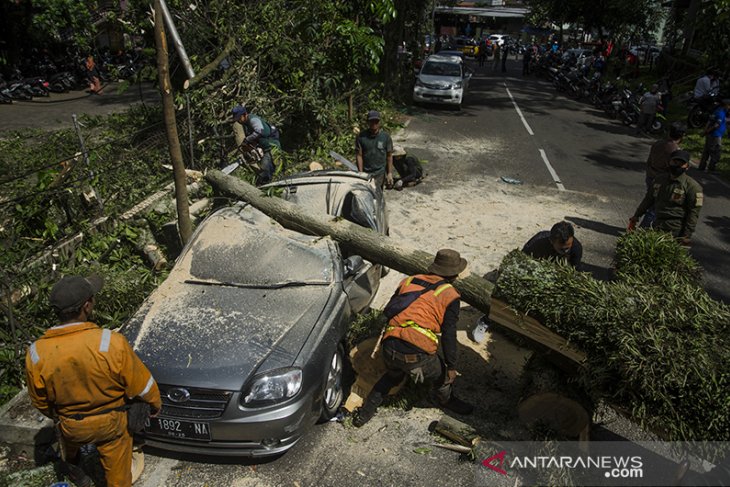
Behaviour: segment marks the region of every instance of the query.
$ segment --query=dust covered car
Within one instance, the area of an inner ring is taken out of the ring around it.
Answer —
[[[334,417],[343,399],[342,377],[345,352],[343,345],[348,325],[355,314],[367,309],[377,290],[382,269],[350,254],[329,238],[307,236],[287,229],[248,204],[239,203],[216,211],[200,224],[167,278],[122,330],[159,384],[163,402],[161,415],[151,419],[146,431],[147,444],[162,449],[200,454],[261,456],[278,454],[292,447],[312,423]],[[280,188],[282,198],[345,218],[383,233],[387,230],[382,192],[371,177],[361,173],[320,172],[269,185]]]

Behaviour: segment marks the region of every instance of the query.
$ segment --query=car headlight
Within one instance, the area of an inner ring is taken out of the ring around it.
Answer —
[[[301,391],[302,381],[302,370],[298,368],[288,368],[275,370],[256,376],[250,384],[243,396],[242,404],[246,406],[262,406],[275,403],[280,402],[293,397]]]
[[[452,85],[453,87],[453,89],[461,89],[463,87],[463,83],[460,81],[458,82],[457,82]]]

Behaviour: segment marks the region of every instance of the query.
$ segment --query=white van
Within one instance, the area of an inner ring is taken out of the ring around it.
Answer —
[[[424,103],[440,103],[461,106],[465,92],[472,74],[471,70],[465,65],[462,59],[456,56],[447,56],[436,54],[426,59],[417,77],[413,93],[413,101]]]
[[[503,46],[506,42],[510,40],[512,38],[508,35],[502,34],[494,34],[489,37],[490,42],[495,45]]]

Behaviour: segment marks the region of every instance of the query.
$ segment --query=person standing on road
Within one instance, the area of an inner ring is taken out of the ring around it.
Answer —
[[[647,164],[645,181],[647,193],[652,188],[655,180],[658,175],[668,173],[669,165],[672,154],[680,149],[680,144],[686,133],[686,129],[684,125],[680,123],[675,123],[670,126],[668,138],[656,141],[652,146],[647,160]],[[647,209],[640,226],[645,228],[650,227],[654,224],[656,217],[654,206]]]
[[[493,53],[493,71],[497,71],[498,68],[500,64],[501,49],[502,49],[499,43],[495,41],[495,45]]]
[[[161,409],[160,391],[149,371],[136,355],[123,335],[107,329],[101,329],[91,321],[95,304],[95,296],[102,288],[103,282],[100,277],[66,276],[55,284],[50,293],[50,303],[57,313],[60,324],[47,330],[41,338],[31,344],[26,355],[26,375],[28,391],[33,406],[56,422],[60,438],[61,458],[72,465],[77,461],[80,447],[86,444],[96,444],[109,487],[130,487],[132,482],[131,470],[133,439],[128,430],[128,420],[125,407],[129,399],[138,399],[149,404],[154,417]],[[75,479],[76,485],[84,485],[86,479]]]
[[[263,156],[261,160],[261,172],[257,178],[256,185],[263,185],[271,182],[276,170],[274,159],[272,154],[272,150],[277,151],[281,150],[281,145],[279,139],[279,130],[275,127],[259,116],[248,112],[245,106],[241,105],[237,105],[231,110],[233,123],[238,123],[243,127],[245,136],[239,146],[246,151],[251,151],[257,148],[261,148],[263,152]]]
[[[89,90],[91,94],[101,95],[101,89],[100,74],[95,62],[93,56],[89,55],[86,59],[85,64],[86,74],[89,85]]]
[[[628,228],[629,232],[634,229],[639,219],[652,205],[656,211],[656,221],[653,227],[667,232],[679,240],[682,245],[690,245],[690,239],[695,229],[703,202],[702,186],[685,173],[689,166],[690,155],[687,151],[679,150],[671,154],[668,173],[658,175],[634,214],[630,219]]]
[[[506,65],[507,61],[508,55],[510,51],[510,47],[509,46],[505,44],[503,48],[503,50],[501,62],[501,67],[502,73],[508,72],[507,71]]]
[[[528,46],[525,50],[523,55],[523,59],[522,76],[526,76],[530,74],[530,64],[532,59],[533,51],[533,46]]]
[[[699,171],[705,171],[706,169],[711,172],[716,170],[716,167],[720,160],[722,147],[722,138],[726,132],[727,120],[727,113],[730,108],[730,99],[723,99],[719,107],[716,108],[709,120],[705,128],[705,144],[699,166]],[[707,165],[709,159],[709,168]]]
[[[645,93],[641,98],[639,102],[641,111],[637,125],[637,134],[642,133],[651,133],[654,121],[661,102],[661,96],[658,91],[658,84],[653,84],[650,90]]]
[[[487,51],[489,48],[486,40],[485,40],[480,43],[479,47],[478,58],[479,67],[484,67],[487,55]]]
[[[366,172],[375,176],[378,180],[380,185],[386,184],[390,188],[393,183],[393,143],[389,134],[381,128],[381,117],[379,112],[372,110],[368,112],[368,130],[360,132],[356,139],[356,161],[359,172]]]
[[[375,385],[361,407],[354,412],[353,425],[359,428],[371,420],[387,393],[407,376],[417,384],[431,382],[431,397],[439,406],[460,414],[472,414],[473,406],[453,396],[452,387],[457,375],[457,346],[456,325],[458,321],[460,308],[460,294],[451,284],[466,268],[467,262],[458,252],[450,249],[440,249],[426,274],[411,276],[403,280],[386,308],[398,303],[396,313],[388,322],[382,343],[382,355],[388,371]],[[444,359],[440,358],[438,351],[440,341]],[[404,303],[409,292],[415,299]]]

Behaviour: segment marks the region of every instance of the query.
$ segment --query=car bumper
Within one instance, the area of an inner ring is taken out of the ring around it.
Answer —
[[[318,419],[320,412],[313,390],[298,399],[277,409],[256,410],[244,409],[239,406],[240,394],[234,394],[223,416],[217,419],[199,420],[209,424],[211,441],[185,439],[147,434],[145,438],[145,445],[162,450],[193,454],[246,457],[261,457],[278,455],[293,447],[301,437]],[[165,416],[165,418],[186,421],[199,421],[188,418]]]
[[[414,88],[413,99],[415,102],[448,104],[453,105],[459,105],[462,103],[463,95],[463,89],[457,89],[439,90],[426,88],[418,86]]]

